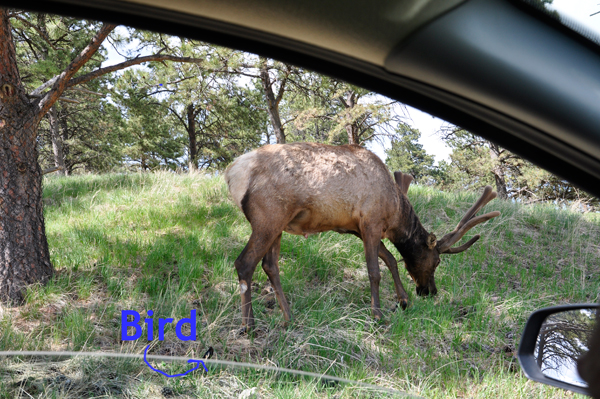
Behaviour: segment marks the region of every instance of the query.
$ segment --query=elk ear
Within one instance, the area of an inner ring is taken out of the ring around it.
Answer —
[[[395,172],[394,171],[394,176],[395,180],[401,191],[403,193],[407,196],[409,186],[412,181],[413,181],[413,177],[409,174],[405,174],[399,171]]]
[[[435,248],[437,244],[437,240],[435,235],[432,232],[427,238],[426,243],[428,247],[430,250]]]

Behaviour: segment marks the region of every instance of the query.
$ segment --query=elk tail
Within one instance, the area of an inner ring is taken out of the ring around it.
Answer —
[[[248,191],[253,170],[256,164],[257,153],[254,150],[253,152],[247,153],[237,158],[225,171],[224,177],[229,189],[231,195],[234,201],[240,209],[243,211],[242,201]]]

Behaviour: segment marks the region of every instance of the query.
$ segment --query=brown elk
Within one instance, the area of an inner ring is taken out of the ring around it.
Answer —
[[[225,178],[234,201],[241,209],[251,225],[252,231],[249,241],[235,262],[240,284],[242,307],[242,325],[250,329],[255,325],[251,301],[252,277],[258,262],[262,259],[262,266],[270,281],[286,322],[291,321],[291,312],[281,287],[278,263],[282,231],[303,236],[331,230],[356,235],[363,241],[370,284],[372,309],[375,319],[381,319],[379,292],[380,275],[378,257],[384,261],[392,275],[398,300],[403,309],[408,305],[408,298],[400,279],[396,261],[381,240],[387,238],[394,244],[403,257],[406,269],[416,284],[416,294],[423,296],[437,293],[433,275],[443,253],[453,254],[464,251],[480,238],[478,234],[461,246],[452,248],[470,228],[501,214],[497,211],[476,217],[476,213],[497,195],[487,185],[481,197],[468,211],[454,230],[439,240],[422,226],[406,195],[413,177],[399,172],[394,173],[395,182],[386,166],[375,154],[359,146],[353,145],[334,146],[310,143],[267,145],[239,157],[231,164],[225,173]]]

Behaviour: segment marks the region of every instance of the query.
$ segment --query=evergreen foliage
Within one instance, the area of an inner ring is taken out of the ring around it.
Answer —
[[[42,166],[64,165],[66,175],[78,170],[100,172],[123,168],[149,170],[157,168],[184,169],[224,168],[237,156],[266,143],[303,141],[363,145],[386,138],[391,145],[386,151],[386,163],[391,171],[399,170],[413,175],[417,182],[446,189],[476,189],[488,184],[495,187],[500,197],[526,201],[549,201],[566,204],[577,204],[581,211],[596,209],[597,200],[561,179],[539,168],[506,150],[457,127],[446,127],[441,135],[452,150],[449,162],[441,160],[436,166],[432,156],[419,144],[420,132],[404,122],[401,106],[393,101],[342,81],[277,61],[197,41],[128,28],[113,32],[109,38],[109,44],[129,58],[148,53],[168,53],[178,57],[201,60],[193,63],[155,63],[133,70],[105,75],[68,92],[41,123],[38,142]],[[64,17],[21,12],[12,17],[18,61],[25,85],[31,91],[58,74],[100,28],[96,23]],[[101,66],[106,59],[107,50],[103,47],[79,72],[87,73]]]
[[[386,150],[386,163],[391,170],[396,171],[401,171],[412,175],[417,183],[436,182],[436,169],[434,166],[434,157],[426,153],[422,145],[417,142],[420,137],[419,130],[404,124],[397,126],[398,139],[394,138],[391,142],[391,148]]]
[[[598,200],[592,196],[574,186],[565,180],[544,170],[515,154],[497,145],[458,127],[451,126],[446,128],[442,134],[446,142],[453,150],[450,156],[451,160],[449,164],[443,165],[445,179],[439,182],[441,187],[454,190],[471,189],[476,189],[486,185],[491,185],[496,188],[500,198],[508,198],[526,202],[550,202],[561,205],[567,205],[583,211],[595,210],[598,205]]]

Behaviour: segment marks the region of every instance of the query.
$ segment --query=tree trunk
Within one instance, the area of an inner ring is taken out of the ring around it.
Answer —
[[[502,174],[495,171],[494,170],[494,174],[496,185],[496,190],[498,194],[498,198],[504,199],[508,199],[508,195],[506,183],[504,178]]]
[[[353,124],[346,125],[346,128],[348,136],[348,144],[359,144],[358,133],[358,129],[355,123],[351,123]]]
[[[189,141],[189,167],[190,171],[198,169],[197,148],[195,121],[194,109],[193,104],[188,104],[187,110],[188,126],[187,126]]]
[[[42,201],[42,174],[38,163],[37,142],[37,121],[35,108],[31,105],[26,96],[20,80],[9,21],[5,10],[0,10],[0,245],[0,301],[15,304],[23,303],[26,285],[38,282],[46,282],[53,274],[45,231]]]
[[[347,132],[348,138],[348,144],[354,144],[359,145],[359,131],[358,127],[354,121],[345,126]],[[350,110],[356,106],[355,97],[355,92],[351,91],[347,93],[346,100],[342,99],[342,103],[346,109]]]
[[[61,134],[61,138],[63,157],[65,167],[64,174],[66,176],[72,174],[73,168],[76,164],[70,164],[68,161],[69,153],[68,138],[69,140],[68,132],[69,132],[67,120],[66,118],[58,118],[60,123],[62,132]],[[83,166],[85,171],[85,164],[84,166]]]
[[[55,165],[56,167],[60,168],[57,172],[57,174],[67,176],[67,171],[65,161],[63,139],[59,131],[59,123],[57,116],[56,107],[52,106],[49,113],[50,128],[52,143]]]
[[[279,103],[275,97],[272,86],[273,83],[270,78],[266,61],[266,59],[261,59],[260,79],[261,79],[267,102],[267,109],[274,132],[278,144],[282,144],[286,143],[286,139],[284,129],[281,122],[279,111]],[[280,87],[280,94],[282,94],[283,87]]]
[[[500,163],[499,158],[500,148],[490,143],[490,155],[492,160],[493,166],[492,172],[494,176],[496,185],[496,189],[499,199],[508,199],[508,191],[503,169]]]
[[[546,342],[546,332],[542,330],[540,336],[539,334],[538,351],[536,361],[536,362],[541,371],[542,369],[543,363],[544,353]]]

